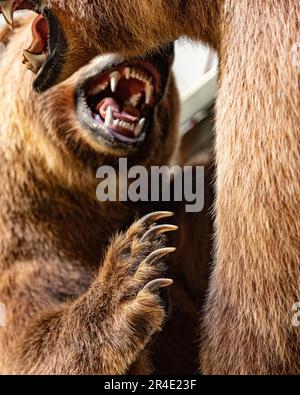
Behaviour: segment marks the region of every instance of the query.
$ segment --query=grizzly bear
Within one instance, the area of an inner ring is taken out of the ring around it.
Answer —
[[[152,0],[130,0],[122,2],[110,0],[94,0],[89,2],[46,0],[29,2],[15,1],[15,8],[33,8],[32,4],[49,19],[50,38],[48,47],[43,47],[47,57],[34,82],[34,89],[41,91],[64,79],[96,54],[113,50],[131,56],[163,48],[165,44],[181,36],[202,41],[216,50],[219,56],[219,77],[216,110],[216,140],[215,145],[216,183],[214,263],[204,317],[201,327],[200,368],[203,373],[232,374],[300,374],[300,329],[293,324],[294,306],[300,301],[300,247],[299,243],[300,223],[298,214],[300,190],[299,128],[300,122],[299,99],[299,22],[300,4],[298,0],[267,0],[263,2],[255,0],[185,0],[156,0],[154,5]]]
[[[178,97],[171,69],[173,58],[173,44],[166,45],[164,51],[133,58],[113,53],[97,57],[65,81],[41,94],[32,91],[34,75],[16,60],[31,37],[33,23],[38,30],[41,26],[33,16],[15,22],[15,32],[2,28],[0,38],[7,48],[0,68],[1,148],[1,173],[2,189],[0,209],[1,249],[0,303],[5,307],[5,326],[0,328],[0,369],[3,374],[102,374],[194,373],[197,368],[197,350],[194,346],[197,336],[198,319],[207,283],[211,227],[209,208],[213,198],[208,175],[206,183],[205,210],[197,215],[186,214],[180,202],[160,203],[139,203],[97,200],[96,193],[98,182],[96,174],[99,167],[109,165],[117,170],[119,158],[126,158],[129,165],[141,165],[147,168],[175,163],[179,145],[178,122]],[[204,230],[193,241],[190,236],[191,222]],[[203,265],[199,265],[199,255],[196,248],[201,245]],[[181,226],[168,241],[165,234],[177,230],[176,222]],[[169,296],[165,291],[175,280]]]

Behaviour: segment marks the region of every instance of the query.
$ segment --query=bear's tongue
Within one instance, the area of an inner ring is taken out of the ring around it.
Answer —
[[[96,105],[95,109],[99,114],[106,126],[116,130],[120,134],[129,137],[135,137],[135,130],[140,120],[140,111],[136,108],[130,105],[124,106],[121,110],[121,107],[117,100],[111,97],[108,97],[103,99]],[[131,124],[132,130],[128,129],[129,124],[130,126]]]
[[[120,106],[118,102],[113,98],[106,98],[96,105],[96,109],[99,113],[102,119],[105,120],[107,113],[108,107],[110,106],[112,110],[112,112],[114,119],[116,119],[131,123],[135,123],[138,122],[140,114],[139,110],[131,106],[126,107],[125,106],[121,112],[120,107]]]

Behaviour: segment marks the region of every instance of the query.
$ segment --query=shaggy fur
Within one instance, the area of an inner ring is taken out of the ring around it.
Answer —
[[[95,142],[79,124],[74,111],[74,96],[76,87],[87,71],[103,60],[98,58],[63,83],[40,95],[35,94],[31,89],[33,77],[16,59],[30,38],[30,19],[10,34],[6,28],[1,31],[0,39],[8,46],[0,71],[0,93],[1,123],[0,146],[1,164],[0,171],[2,190],[0,204],[0,301],[6,305],[6,326],[0,328],[0,373],[63,374],[103,374],[148,373],[154,370],[160,373],[194,373],[196,369],[197,349],[192,345],[196,342],[198,314],[207,282],[207,264],[210,252],[211,221],[207,214],[212,197],[207,170],[206,206],[203,214],[186,216],[181,204],[165,205],[110,203],[98,203],[95,194],[97,185],[96,170],[102,164],[115,164],[119,156],[128,156],[127,152],[115,151]],[[154,125],[142,149],[128,157],[129,164],[158,165],[168,164],[176,155],[178,144],[178,98],[172,77],[165,96],[154,114]],[[166,276],[166,267],[160,258],[150,265],[143,264],[144,259],[152,252],[166,245],[166,237],[153,235],[142,241],[142,237],[155,220],[155,217],[142,223],[133,220],[152,211],[172,208],[176,213],[174,221],[181,224],[181,230],[172,237],[172,245],[178,245],[181,252],[170,260],[171,265],[168,275],[176,281],[169,298],[174,310],[161,335],[151,345],[152,359],[145,349],[156,333],[160,331],[167,316],[164,296],[159,290],[161,283],[150,291],[144,288],[153,279]],[[203,266],[199,266],[199,257],[192,253],[197,247],[187,250],[192,223],[204,230],[193,243],[203,246]],[[202,283],[202,295],[192,287],[196,279],[197,284]]]
[[[218,41],[218,28],[216,23],[219,12],[218,2],[213,0],[168,0],[155,0],[154,4],[152,0],[128,0],[124,1],[108,0],[84,0],[80,1],[74,0],[63,1],[59,0],[31,0],[50,9],[55,15],[63,27],[68,44],[68,48],[65,58],[64,66],[60,75],[61,80],[67,78],[96,55],[111,52],[111,48],[127,56],[133,56],[151,51],[159,46],[164,47],[166,43],[173,41],[182,35],[187,35],[193,38],[199,38],[206,43],[217,45]],[[199,20],[201,25],[199,30]]]
[[[217,50],[220,58],[220,66],[216,120],[217,201],[215,206],[216,264],[212,274],[204,324],[201,331],[203,341],[200,356],[203,373],[272,374],[300,374],[300,331],[291,324],[293,303],[300,301],[300,222],[298,213],[300,202],[300,152],[299,137],[300,115],[300,77],[299,66],[293,58],[292,47],[299,39],[299,26],[300,4],[298,0],[212,0],[156,0],[154,8],[152,0],[102,1],[76,2],[47,0],[47,4],[63,19],[71,21],[66,30],[70,44],[70,51],[78,62],[85,61],[81,46],[89,44],[96,51],[105,49],[105,38],[109,37],[109,46],[125,53],[147,51],[182,35],[201,40]],[[66,62],[64,71],[67,75],[72,63]]]

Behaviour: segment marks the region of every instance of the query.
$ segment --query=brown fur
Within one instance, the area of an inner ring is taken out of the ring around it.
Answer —
[[[195,373],[197,352],[193,345],[197,337],[198,308],[203,302],[203,296],[191,288],[196,278],[203,284],[203,293],[207,282],[207,261],[209,257],[211,222],[207,213],[212,199],[211,190],[207,188],[205,214],[184,216],[183,205],[163,206],[97,202],[95,195],[97,183],[95,176],[97,168],[102,164],[114,164],[119,155],[128,156],[128,152],[118,152],[95,143],[81,127],[74,114],[74,89],[88,70],[101,60],[97,59],[63,83],[40,95],[33,93],[31,86],[33,77],[16,59],[30,36],[30,22],[17,28],[10,41],[6,29],[2,30],[0,38],[8,45],[0,72],[1,144],[1,176],[2,188],[0,210],[0,272],[0,301],[6,305],[6,326],[0,329],[0,373],[65,374],[146,374],[154,370],[160,373]],[[146,266],[142,264],[144,258],[158,248],[165,245],[165,237],[151,238],[142,243],[140,238],[151,224],[142,225],[136,222],[126,231],[135,219],[150,211],[172,208],[177,213],[174,221],[182,225],[179,233],[172,238],[173,245],[178,245],[181,252],[172,259],[168,275],[176,280],[170,296],[173,312],[162,333],[152,345],[151,360],[145,349],[155,333],[160,331],[166,318],[165,306],[158,294],[143,290],[144,285],[154,278],[166,276],[161,260],[154,265]],[[167,164],[174,159],[178,144],[178,99],[172,78],[165,96],[155,114],[154,125],[146,144],[138,153],[129,155],[130,164],[158,165]],[[203,236],[195,240],[195,245],[203,244],[203,266],[199,267],[198,258],[193,253],[195,248],[185,251],[189,236],[191,220],[205,229]]]
[[[111,52],[112,48],[114,52],[120,52],[126,56],[135,56],[152,50],[159,45],[163,47],[167,43],[173,41],[181,35],[187,35],[193,38],[199,38],[206,43],[217,45],[218,29],[216,22],[219,12],[218,2],[209,0],[191,0],[187,1],[177,0],[166,1],[162,0],[145,0],[141,1],[129,0],[119,2],[115,0],[95,0],[82,2],[74,0],[63,1],[57,0],[36,1],[49,9],[56,15],[62,26],[68,43],[68,48],[65,58],[64,66],[60,75],[61,80],[67,78],[94,57],[99,54]],[[199,29],[199,20],[201,24],[201,29]]]
[[[43,96],[37,97],[31,90],[32,77],[14,59],[22,47],[22,37],[28,37],[31,28],[28,24],[15,34],[19,37],[10,42],[1,70],[1,106],[3,114],[1,128],[1,176],[2,182],[1,211],[1,302],[6,305],[7,325],[1,329],[1,373],[111,373],[115,374],[126,373],[139,356],[154,333],[160,330],[165,316],[164,309],[158,296],[138,289],[162,271],[162,266],[140,268],[136,277],[130,268],[140,263],[149,252],[161,245],[162,240],[153,241],[153,245],[139,243],[139,234],[145,232],[135,224],[128,232],[116,237],[105,256],[105,249],[111,236],[119,229],[123,229],[133,221],[135,213],[129,207],[111,204],[98,204],[95,198],[96,180],[94,175],[96,163],[101,164],[105,159],[104,153],[98,153],[86,142],[72,111],[74,88],[76,77]],[[170,132],[164,137],[169,141],[170,150],[160,155],[155,148],[145,157],[150,158],[152,152],[164,162],[174,150],[175,135]],[[158,122],[154,133],[162,137]],[[99,261],[103,259],[102,268],[98,274]],[[108,154],[107,159],[113,161],[114,157]],[[169,122],[171,128],[177,128]]]
[[[126,53],[147,51],[183,34],[209,44],[219,52],[220,64],[216,124],[217,201],[215,208],[216,254],[202,334],[201,367],[204,373],[271,374],[299,374],[300,331],[291,325],[292,305],[300,300],[300,235],[299,206],[300,187],[299,106],[299,67],[292,62],[292,47],[299,39],[299,23],[300,5],[298,0],[238,0],[202,1],[198,0],[172,1],[156,0],[154,8],[153,1],[132,0],[124,2],[96,0],[75,9],[73,1],[64,2],[65,9],[58,10],[56,1],[45,2],[59,14],[62,20],[74,15],[67,32],[71,45],[70,50],[78,62],[85,61],[79,46],[89,43],[96,51],[105,49],[104,37],[110,36],[110,47]],[[72,64],[67,62],[65,68],[66,75]],[[75,40],[75,30],[79,38]]]

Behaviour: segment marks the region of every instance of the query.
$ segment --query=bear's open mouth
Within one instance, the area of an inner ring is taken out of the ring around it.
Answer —
[[[44,91],[56,83],[61,70],[62,61],[66,52],[67,46],[62,29],[54,15],[46,8],[39,5],[40,2],[36,0],[0,0],[0,9],[8,25],[13,29],[14,25],[14,12],[18,10],[30,10],[38,13],[32,24],[32,40],[29,46],[23,51],[23,62],[27,68],[37,75],[32,87],[39,92]]]
[[[32,41],[29,47],[23,51],[23,62],[29,70],[36,74],[40,71],[44,64],[47,60],[49,56],[49,49],[48,45],[49,35],[49,27],[47,19],[40,13],[35,19],[32,24]]]
[[[81,123],[97,139],[107,142],[128,145],[137,145],[145,140],[148,130],[151,126],[155,107],[158,105],[165,92],[171,66],[171,52],[165,55],[156,55],[146,58],[133,60],[111,65],[101,70],[95,70],[92,76],[87,77],[77,91],[77,114]]]

